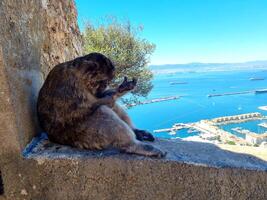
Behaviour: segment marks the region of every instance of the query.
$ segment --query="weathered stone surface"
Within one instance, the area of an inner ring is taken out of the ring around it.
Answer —
[[[72,59],[81,54],[81,37],[77,26],[75,6],[73,0],[0,0],[0,33],[1,65],[1,82],[4,82],[5,87],[1,87],[1,120],[9,123],[2,127],[3,131],[3,135],[10,134],[12,128],[20,144],[21,150],[28,143],[37,132],[35,109],[35,102],[40,87],[49,70],[56,64]],[[4,126],[13,126],[8,128]]]
[[[73,0],[0,0],[0,120],[1,124],[0,129],[0,170],[2,175],[4,187],[4,193],[8,194],[13,185],[20,184],[19,188],[29,182],[33,178],[30,173],[26,173],[27,177],[24,182],[16,182],[19,181],[17,170],[18,172],[22,166],[26,170],[30,170],[31,162],[26,161],[22,158],[21,153],[24,148],[38,132],[38,127],[36,118],[35,105],[38,92],[43,81],[48,72],[54,65],[74,58],[82,54],[81,45],[81,37],[77,26],[75,5]],[[30,193],[22,189],[20,193],[25,196]],[[17,199],[14,195],[11,199]],[[4,197],[0,194],[0,199]]]
[[[216,146],[212,144],[191,142],[161,140],[154,143],[159,147],[168,152],[167,157],[163,159],[156,159],[133,155],[121,154],[115,150],[103,151],[87,151],[74,149],[64,146],[52,144],[46,140],[42,140],[34,143],[24,152],[25,159],[17,163],[10,163],[11,168],[9,176],[6,180],[6,185],[5,192],[9,199],[59,199],[70,200],[103,199],[187,199],[196,199],[200,200],[213,199],[223,199],[227,200],[232,199],[267,199],[267,162],[249,155],[233,153],[221,150]]]
[[[223,168],[227,167],[234,168],[239,168],[251,170],[256,170],[267,171],[267,161],[247,154],[237,153],[229,151],[226,151],[215,145],[210,143],[196,142],[188,141],[184,141],[179,139],[171,140],[161,139],[157,139],[153,144],[159,148],[163,150],[168,152],[166,158],[161,160],[166,160],[177,161],[185,163],[192,164],[199,166],[206,166],[218,168]],[[33,158],[40,161],[44,158],[45,159],[78,158],[92,158],[101,156],[106,157],[118,156],[119,152],[115,150],[97,151],[92,151],[78,150],[70,147],[52,143],[47,139],[47,135],[43,133],[41,137],[36,137],[27,147],[23,152],[24,158]],[[130,155],[128,159],[132,159],[147,158],[134,155]],[[248,147],[244,146],[243,148],[245,149]]]

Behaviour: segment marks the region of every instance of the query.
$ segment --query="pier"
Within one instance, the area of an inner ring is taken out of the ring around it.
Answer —
[[[171,128],[159,129],[153,131],[154,133],[167,132],[173,132],[186,128],[190,128],[190,124],[179,123],[175,123],[177,124],[174,124]]]

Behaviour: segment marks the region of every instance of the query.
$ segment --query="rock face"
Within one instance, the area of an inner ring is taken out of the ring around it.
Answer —
[[[1,121],[9,122],[0,128],[5,132],[11,132],[4,126],[8,126],[14,131],[14,136],[18,139],[20,147],[23,148],[32,138],[37,131],[35,111],[35,103],[38,92],[43,80],[53,66],[57,64],[74,58],[82,53],[81,42],[81,38],[76,21],[76,10],[73,0],[0,0],[0,50],[1,84],[1,112]],[[4,101],[11,106],[4,105],[2,101]]]
[[[28,174],[18,176],[18,170],[22,167],[20,163],[27,163],[23,158],[21,153],[24,148],[38,132],[38,128],[35,108],[36,100],[38,93],[44,79],[52,67],[57,64],[74,58],[82,54],[81,40],[81,36],[77,25],[75,4],[73,0],[0,0],[0,120],[1,124],[0,129],[0,180],[3,180],[3,188],[0,183],[0,199],[2,199],[3,195],[10,199],[21,199],[17,196],[11,196],[12,190],[12,186],[16,183],[23,185],[28,184],[21,179],[29,181],[32,177]],[[26,195],[27,191],[21,190],[21,194]],[[29,170],[28,164],[23,166]],[[10,163],[14,164],[13,168]],[[22,182],[16,181],[20,179]]]

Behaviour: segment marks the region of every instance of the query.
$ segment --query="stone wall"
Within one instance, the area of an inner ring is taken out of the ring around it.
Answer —
[[[29,170],[30,166],[26,160],[22,157],[22,152],[25,147],[39,131],[36,114],[36,101],[38,93],[44,79],[50,70],[54,66],[59,63],[72,59],[82,54],[81,37],[77,24],[77,14],[73,0],[0,0],[0,120],[1,124],[0,129],[0,171],[1,175],[0,179],[3,180],[3,186],[0,184],[4,194],[0,194],[0,200],[4,196],[11,199],[19,199],[19,197],[10,197],[9,194],[16,182],[23,186],[32,179],[35,174],[26,173],[22,176],[18,176],[18,172],[23,165],[24,170]],[[23,178],[26,182],[17,182],[19,178]]]
[[[1,127],[1,135],[10,134],[12,133],[18,142],[21,150],[28,143],[37,132],[37,127],[35,111],[35,104],[37,95],[40,87],[45,77],[53,66],[59,63],[72,59],[81,54],[81,38],[76,20],[76,10],[73,0],[0,0],[0,49],[1,91],[1,121],[4,121],[4,126]]]

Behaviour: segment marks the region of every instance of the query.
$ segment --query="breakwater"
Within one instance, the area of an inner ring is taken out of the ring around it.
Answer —
[[[209,97],[213,97],[224,96],[233,95],[246,94],[253,93],[258,94],[267,93],[267,89],[259,89],[255,90],[250,90],[246,91],[234,92],[224,93],[212,94],[206,95]]]
[[[169,96],[171,97],[166,97],[153,99],[149,100],[143,101],[136,103],[127,104],[128,107],[136,106],[139,105],[148,104],[160,102],[165,101],[175,100],[180,98],[180,96]]]
[[[258,112],[253,112],[255,113],[249,113],[237,115],[229,116],[220,117],[212,119],[211,122],[215,123],[216,124],[221,124],[219,125],[224,124],[235,123],[239,123],[252,120],[264,119],[264,115],[263,117],[262,114]]]
[[[175,85],[184,84],[188,84],[188,82],[170,82],[170,85]]]
[[[232,95],[245,94],[252,93],[256,91],[243,91],[241,92],[234,92],[228,93],[214,94],[209,94],[208,97],[212,97],[223,96]]]

